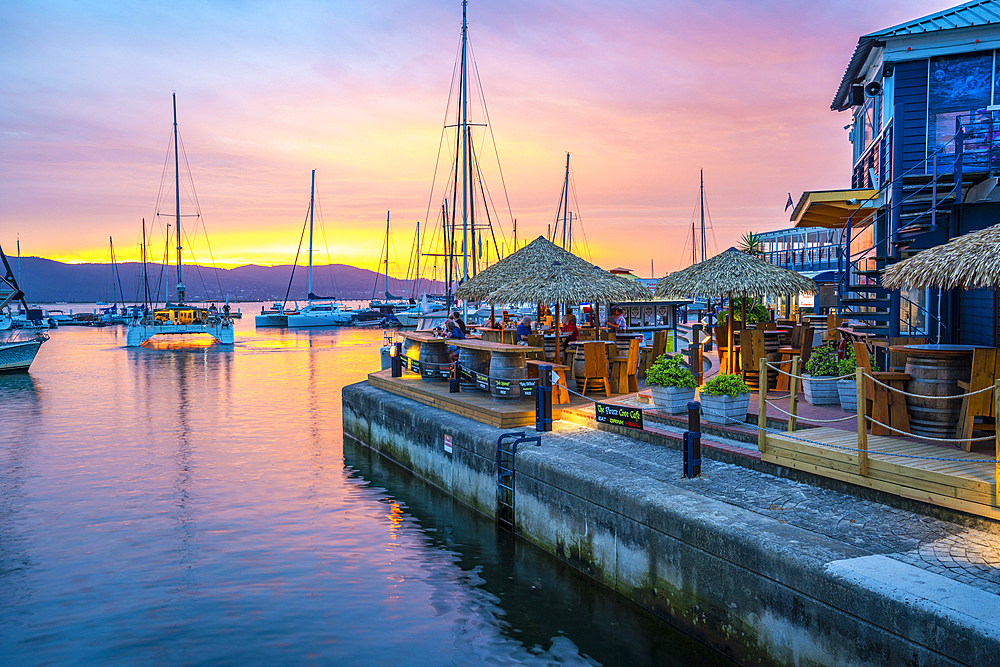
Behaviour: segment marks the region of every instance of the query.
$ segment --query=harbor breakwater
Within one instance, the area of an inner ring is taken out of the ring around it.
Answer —
[[[514,517],[518,535],[743,664],[821,665],[928,665],[991,664],[1000,653],[999,596],[886,556],[862,541],[848,541],[735,505],[703,491],[700,480],[682,480],[673,467],[678,453],[664,448],[662,475],[651,466],[649,457],[633,457],[629,452],[656,446],[565,423],[552,433],[542,434],[541,446],[522,446],[516,457]],[[487,516],[497,513],[496,442],[501,430],[358,383],[343,388],[343,432]],[[767,484],[766,474],[706,460],[705,477],[717,485],[731,467],[744,476],[733,484],[747,485],[747,474]]]

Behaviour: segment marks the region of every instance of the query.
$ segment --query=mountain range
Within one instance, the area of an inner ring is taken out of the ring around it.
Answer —
[[[125,303],[143,303],[143,265],[139,263],[119,263],[116,278],[110,264],[69,264],[37,257],[8,258],[27,300],[37,303],[115,301],[121,302],[123,293]],[[224,300],[227,296],[234,301],[262,301],[283,300],[287,291],[290,300],[305,301],[308,292],[306,267],[296,267],[289,287],[292,265],[270,266],[247,265],[229,269],[220,269],[192,264],[183,266],[183,275],[188,301]],[[314,266],[313,292],[320,296],[345,300],[366,299],[384,297],[384,277],[369,270],[341,264]],[[175,298],[176,267],[169,267],[169,276],[163,265],[150,263],[145,266],[152,301],[162,301],[168,285],[170,298]],[[390,277],[387,290],[394,296],[408,297],[415,296],[412,282]],[[443,293],[443,282],[424,279],[420,283],[420,293]]]

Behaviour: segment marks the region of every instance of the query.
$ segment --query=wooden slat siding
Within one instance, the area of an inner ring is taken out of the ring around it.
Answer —
[[[893,119],[897,132],[902,125],[903,138],[902,165],[898,165],[897,175],[904,172],[925,159],[926,155],[927,91],[927,81],[929,61],[925,59],[916,61],[902,62],[896,65],[894,71],[894,105],[905,105],[904,117],[901,124],[898,119]]]
[[[963,344],[992,346],[993,342],[992,331],[992,290],[980,290],[962,290],[959,296],[960,330],[960,343]],[[932,323],[929,333],[934,334],[936,328]]]

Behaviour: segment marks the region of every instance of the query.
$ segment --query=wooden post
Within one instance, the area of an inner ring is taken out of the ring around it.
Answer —
[[[555,339],[554,341],[555,357],[552,361],[556,364],[562,364],[562,360],[560,342],[561,342],[560,335],[560,305],[558,300],[555,305],[554,328]]]
[[[866,477],[868,473],[867,436],[868,438],[867,427],[866,402],[865,389],[865,373],[864,369],[859,367],[856,371],[857,395],[857,420],[858,442],[858,454],[859,474]]]
[[[727,368],[726,372],[730,374],[734,372],[735,367],[734,362],[734,355],[733,312],[734,307],[733,302],[732,292],[728,292],[729,304],[727,311],[728,330],[727,337],[727,344],[728,348],[727,359]]]
[[[766,444],[766,430],[767,424],[766,407],[767,385],[767,362],[766,357],[761,357],[759,361],[759,375],[758,382],[759,388],[758,392],[759,396],[758,417],[758,448],[761,453],[765,452]]]
[[[796,430],[797,422],[797,409],[799,381],[798,377],[800,368],[799,369],[800,356],[793,356],[791,363],[791,375],[794,376],[788,379],[790,380],[789,411],[791,414],[788,419],[787,432],[793,432]]]
[[[1000,462],[995,465],[995,499],[998,506],[1000,506]],[[995,383],[994,388],[995,414],[1000,415],[1000,378]],[[996,436],[996,442],[994,459],[1000,460],[1000,429],[997,429]],[[971,436],[971,428],[970,433]]]

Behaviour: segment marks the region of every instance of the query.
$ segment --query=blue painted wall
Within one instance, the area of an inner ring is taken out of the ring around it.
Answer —
[[[902,126],[903,136],[903,152],[901,169],[894,174],[903,173],[926,158],[927,112],[927,92],[928,60],[900,62],[894,69],[894,102],[896,110],[903,109],[903,116],[901,125],[898,118],[894,119],[896,131]]]

